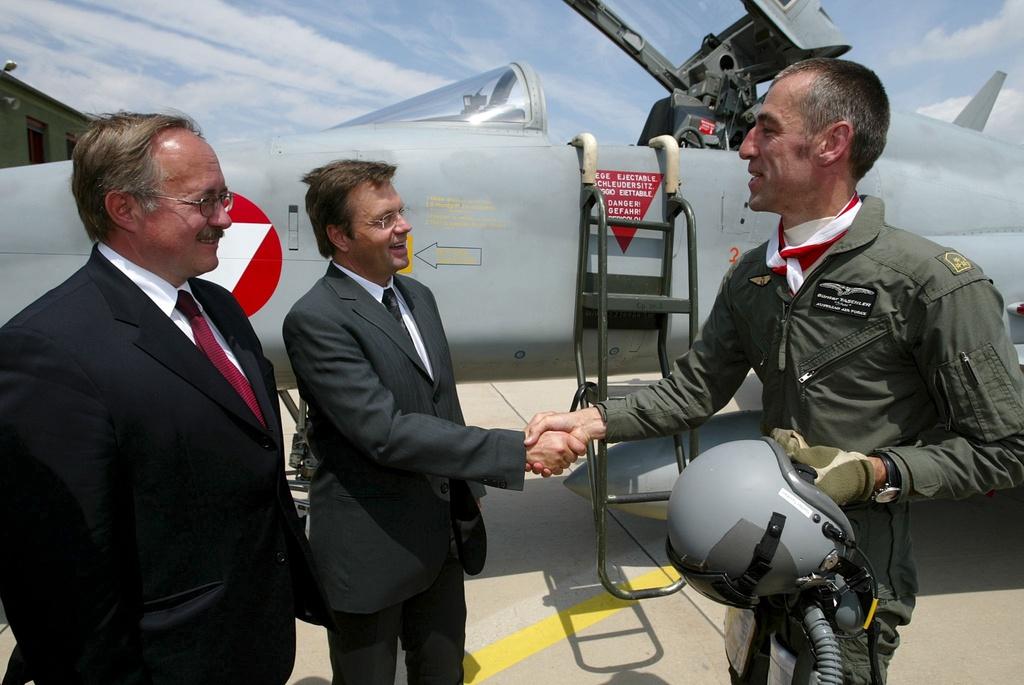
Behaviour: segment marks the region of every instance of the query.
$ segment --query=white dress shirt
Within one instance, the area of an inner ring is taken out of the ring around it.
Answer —
[[[389,279],[387,286],[383,287],[332,261],[333,265],[349,276],[362,287],[384,308],[382,300],[385,288],[391,288],[394,292],[406,327],[414,345],[415,350],[422,361],[432,380],[433,372],[422,337],[415,320],[399,289],[395,287],[393,277]]]
[[[187,281],[178,289],[162,278],[130,261],[104,243],[98,243],[98,251],[142,290],[145,295],[195,344],[192,328],[186,316],[176,308],[178,290],[185,290],[192,296],[202,314],[203,310],[201,303],[194,296]],[[244,374],[237,359],[213,320],[204,314],[217,342],[221,347],[232,364]]]

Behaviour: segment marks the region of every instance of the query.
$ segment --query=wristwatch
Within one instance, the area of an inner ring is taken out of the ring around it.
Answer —
[[[883,504],[893,503],[900,496],[902,483],[900,473],[891,457],[886,454],[875,454],[882,462],[885,468],[886,474],[885,483],[872,494],[871,500],[876,503]]]

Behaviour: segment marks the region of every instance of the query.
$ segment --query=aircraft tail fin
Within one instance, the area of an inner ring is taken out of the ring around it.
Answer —
[[[1007,75],[1002,71],[996,71],[993,75],[968,103],[952,123],[965,128],[981,132],[984,128]]]

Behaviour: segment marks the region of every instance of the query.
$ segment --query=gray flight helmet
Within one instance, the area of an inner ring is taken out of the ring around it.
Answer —
[[[837,504],[813,484],[813,473],[801,474],[780,445],[770,438],[725,442],[706,451],[685,468],[675,484],[668,506],[668,558],[692,588],[714,601],[731,606],[751,608],[764,596],[796,593],[814,585],[825,583],[841,559],[848,559],[854,547],[854,532],[848,519]]]

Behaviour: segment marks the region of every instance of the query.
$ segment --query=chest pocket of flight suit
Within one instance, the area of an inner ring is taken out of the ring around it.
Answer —
[[[885,317],[846,335],[799,361],[796,366],[796,375],[799,392],[798,423],[802,426],[820,425],[825,420],[832,435],[847,436],[861,435],[866,413],[884,411],[891,395],[888,384],[901,374],[917,372],[911,363],[905,360],[891,333],[891,322]]]
[[[876,343],[890,332],[890,321],[886,318],[877,321],[860,330],[846,336],[816,353],[801,360],[797,367],[799,384],[804,385],[820,374],[835,370],[846,361],[861,353],[864,349]]]
[[[998,353],[990,342],[970,352],[960,352],[957,358],[939,366],[936,371],[935,381],[938,393],[944,400],[943,407],[947,428],[985,442],[990,442],[1004,438],[1021,430],[1024,425],[1024,408],[1020,398],[1015,394],[1006,369]]]

